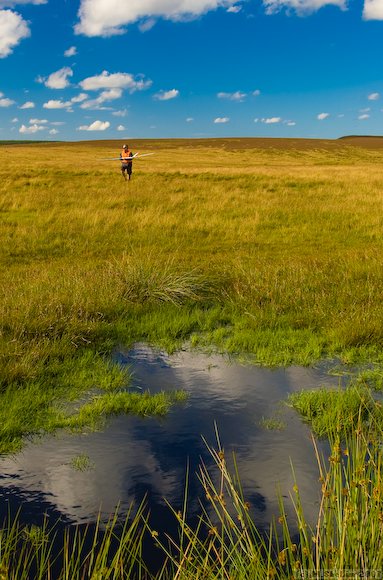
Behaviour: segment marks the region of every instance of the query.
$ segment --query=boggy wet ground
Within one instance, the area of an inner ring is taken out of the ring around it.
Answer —
[[[118,363],[129,365],[133,374],[132,389],[153,391],[185,388],[189,396],[186,403],[174,407],[165,418],[141,418],[130,416],[120,416],[110,419],[102,432],[75,434],[64,433],[28,443],[19,455],[0,458],[0,516],[4,517],[10,505],[13,511],[21,506],[21,519],[26,522],[39,523],[46,512],[52,521],[60,517],[63,524],[94,522],[100,509],[106,519],[119,503],[122,513],[133,500],[139,503],[146,494],[154,529],[164,530],[172,526],[173,519],[165,500],[176,509],[182,508],[186,469],[189,464],[189,515],[199,513],[199,500],[205,501],[196,474],[201,458],[208,464],[212,463],[202,436],[210,445],[215,446],[215,423],[227,456],[235,452],[245,497],[250,502],[253,515],[260,528],[267,528],[272,518],[278,512],[277,487],[286,498],[295,484],[291,464],[294,468],[308,518],[314,518],[318,505],[318,473],[309,428],[303,424],[298,415],[283,403],[290,392],[327,385],[337,387],[339,378],[328,375],[326,364],[315,368],[294,367],[272,370],[238,363],[225,357],[185,351],[170,355],[143,344],[137,344],[131,349],[118,349],[113,356]],[[263,421],[272,418],[281,429],[266,429]],[[87,459],[82,469],[76,468],[75,460],[78,456]],[[287,512],[292,513],[289,499]]]

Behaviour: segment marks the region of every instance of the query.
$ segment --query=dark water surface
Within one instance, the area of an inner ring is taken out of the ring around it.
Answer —
[[[133,349],[115,352],[115,360],[131,366],[134,387],[155,392],[162,390],[185,389],[189,395],[187,402],[173,408],[165,419],[122,416],[112,418],[103,432],[75,435],[63,433],[55,437],[46,437],[35,443],[28,443],[19,455],[0,458],[0,517],[6,513],[8,505],[23,506],[21,516],[24,521],[38,523],[44,512],[54,519],[60,516],[63,522],[82,523],[94,521],[100,509],[106,519],[120,502],[122,511],[134,500],[139,502],[147,494],[153,526],[159,530],[168,528],[170,515],[165,499],[177,510],[182,507],[187,462],[190,467],[190,514],[198,512],[198,499],[204,495],[195,474],[202,456],[209,465],[211,461],[201,436],[215,446],[214,422],[216,422],[226,454],[235,451],[246,498],[251,504],[254,517],[260,527],[267,527],[273,514],[277,513],[276,489],[278,484],[286,497],[291,493],[294,482],[291,466],[292,462],[305,503],[307,518],[314,517],[318,506],[318,474],[309,428],[302,423],[297,414],[281,403],[293,391],[326,385],[337,386],[338,379],[327,375],[325,367],[313,368],[294,367],[272,370],[231,362],[222,356],[183,352],[171,356],[138,343]],[[260,426],[261,419],[277,416],[286,424],[284,430],[268,430]],[[70,462],[78,455],[87,455],[94,466],[86,471],[75,470]]]

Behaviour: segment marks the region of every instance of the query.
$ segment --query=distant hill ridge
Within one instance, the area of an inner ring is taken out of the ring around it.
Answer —
[[[383,139],[383,136],[377,135],[347,135],[345,136],[340,137],[337,139],[379,139]]]
[[[54,143],[58,143],[61,141],[43,140],[0,140],[0,146],[3,145],[26,145],[31,144],[29,145],[37,144]]]
[[[315,149],[336,150],[340,148],[353,146],[369,149],[383,149],[383,136],[359,135],[346,135],[335,139],[256,137],[238,137],[184,138],[128,139],[135,151],[144,149],[157,151],[166,149],[204,147],[218,148],[230,151],[252,149],[308,150]],[[103,139],[101,140],[61,141],[41,140],[0,140],[0,146],[48,146],[59,147],[63,145],[75,146],[82,145],[102,150],[109,148],[119,152],[123,139]]]
[[[338,141],[342,140],[346,144],[355,146],[370,149],[379,149],[383,148],[383,136],[377,135],[350,135],[344,136],[339,138]]]

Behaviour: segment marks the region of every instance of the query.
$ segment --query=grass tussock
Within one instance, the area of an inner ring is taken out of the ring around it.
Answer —
[[[95,465],[95,463],[90,459],[88,455],[84,454],[80,454],[74,457],[73,457],[70,463],[71,466],[74,470],[83,472],[86,471],[94,469]]]
[[[160,265],[152,256],[136,258],[124,256],[121,261],[112,263],[111,268],[119,280],[121,296],[124,301],[138,304],[153,303],[170,303],[179,307],[187,303],[207,302],[210,300],[219,299],[221,288],[218,279],[214,279],[212,275],[209,277],[196,269],[189,271],[179,271],[175,259],[170,259]]]

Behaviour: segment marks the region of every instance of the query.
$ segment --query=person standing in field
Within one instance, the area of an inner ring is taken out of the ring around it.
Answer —
[[[128,161],[133,157],[133,154],[129,149],[128,145],[124,144],[122,148],[122,150],[120,154],[121,166],[121,171],[125,181],[131,179],[132,171],[132,160]]]

